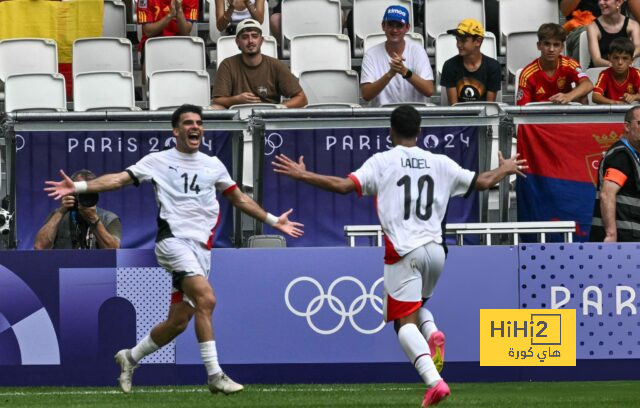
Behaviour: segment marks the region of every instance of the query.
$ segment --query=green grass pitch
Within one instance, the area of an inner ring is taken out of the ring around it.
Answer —
[[[205,386],[147,387],[134,387],[133,392],[125,396],[115,388],[64,387],[0,387],[0,408],[35,407],[87,407],[91,408],[114,407],[158,408],[205,407],[275,407],[419,407],[424,393],[424,387],[419,384],[315,384],[311,385],[249,385],[239,394],[227,396],[210,394]],[[450,383],[452,395],[438,406],[443,408],[450,407],[634,407],[640,406],[640,382],[624,381],[604,382],[523,382],[501,383]]]

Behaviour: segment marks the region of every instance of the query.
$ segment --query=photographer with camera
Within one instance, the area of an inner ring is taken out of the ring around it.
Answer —
[[[67,195],[62,198],[60,207],[52,212],[45,223],[37,233],[34,246],[35,250],[50,249],[119,249],[122,232],[120,218],[112,212],[97,207],[98,193],[91,194]],[[95,179],[96,175],[90,171],[84,169],[76,172],[70,177],[74,181],[87,181]]]

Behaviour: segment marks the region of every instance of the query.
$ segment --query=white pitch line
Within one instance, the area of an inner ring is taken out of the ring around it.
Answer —
[[[85,391],[53,391],[31,392],[8,392],[4,393],[0,392],[0,397],[21,396],[51,396],[74,395],[111,395],[122,394],[122,392],[117,390],[89,390]],[[357,392],[363,390],[360,388],[327,387],[319,388],[311,388],[248,388],[249,391],[272,393],[280,392],[284,393],[293,392]],[[132,394],[148,394],[179,393],[208,392],[208,389],[204,388],[179,388],[157,389],[149,389],[139,388],[133,390]],[[422,390],[422,387],[385,387],[374,389],[377,391],[407,391]]]

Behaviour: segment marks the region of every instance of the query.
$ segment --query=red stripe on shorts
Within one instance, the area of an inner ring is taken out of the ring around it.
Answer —
[[[393,298],[387,294],[387,303],[385,321],[390,322],[407,316],[411,314],[420,308],[422,303],[421,301],[416,301],[408,302],[397,300]]]

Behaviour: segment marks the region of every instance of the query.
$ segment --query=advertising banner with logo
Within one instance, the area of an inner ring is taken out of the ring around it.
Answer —
[[[220,362],[239,382],[250,365],[343,364],[366,364],[366,372],[380,371],[379,381],[394,381],[387,364],[399,364],[411,371],[391,325],[382,323],[382,247],[345,248],[215,249],[212,255],[212,272],[209,279],[215,288],[218,302],[213,316]],[[117,374],[112,354],[141,340],[151,328],[166,317],[171,281],[169,275],[156,265],[153,250],[122,250],[114,251],[0,251],[0,287],[5,288],[0,299],[0,385],[113,385]],[[573,326],[574,357],[554,345],[536,344],[535,356],[564,357],[581,360],[603,360],[634,361],[640,353],[636,292],[640,281],[630,272],[638,267],[636,244],[550,244],[488,247],[452,247],[443,273],[428,306],[447,337],[446,363],[477,363],[481,357],[481,310],[519,309],[525,314],[575,311],[574,323],[562,317],[561,334],[556,326],[541,334],[537,319],[535,337],[551,336],[564,347]],[[192,324],[174,341],[143,360],[136,374],[136,384],[182,384],[203,382],[205,377]],[[503,341],[499,357],[516,365],[528,365],[514,358],[524,350],[529,361],[529,346]],[[270,383],[278,374],[266,367],[254,381]],[[579,366],[559,375],[565,379],[585,378]],[[458,374],[465,380],[478,380],[491,371]],[[495,329],[508,317],[504,313],[493,319]],[[339,375],[333,368],[334,376],[324,379],[333,383]],[[510,365],[496,359],[487,365]],[[508,337],[508,322],[501,333]],[[508,347],[514,347],[514,357],[510,357]],[[637,370],[627,370],[630,375],[638,376]],[[517,372],[518,378],[529,373]]]
[[[356,194],[345,196],[324,191],[274,173],[271,163],[275,154],[284,154],[293,159],[303,156],[307,169],[318,173],[344,177],[357,169],[373,154],[393,148],[388,128],[368,129],[324,129],[310,130],[266,131],[265,139],[263,190],[263,204],[271,213],[280,213],[294,207],[292,218],[305,224],[305,235],[299,239],[286,241],[288,246],[343,246],[345,242],[343,225],[356,225],[379,224],[373,197],[358,198]],[[478,127],[437,127],[423,128],[418,140],[418,146],[436,153],[447,155],[463,167],[474,171],[478,171]],[[460,197],[451,199],[446,222],[454,223],[479,222],[478,195],[475,191],[467,200]],[[266,233],[275,233],[272,229],[265,227]]]
[[[602,153],[618,140],[623,131],[623,124],[586,124],[519,125],[517,149],[521,156],[528,160],[529,170],[526,178],[518,178],[516,186],[517,198],[518,221],[554,221],[558,220],[575,221],[577,225],[576,241],[588,241],[596,190],[598,167],[602,157]]]
[[[17,210],[17,236],[19,249],[33,249],[35,235],[47,219],[50,212],[59,206],[59,202],[51,199],[43,190],[45,180],[60,180],[60,168],[70,175],[79,169],[89,169],[97,175],[123,171],[149,153],[160,151],[175,145],[175,140],[170,131],[57,131],[53,132],[23,131],[16,134],[17,158],[16,162]],[[152,183],[143,183],[138,187],[128,186],[118,191],[101,194],[97,206],[118,214],[121,220],[123,237],[122,248],[151,248],[155,240],[158,210]],[[230,133],[205,131],[201,152],[219,157],[231,173],[232,147]],[[232,219],[228,201],[222,198],[220,223],[216,232],[216,246],[231,247]]]

